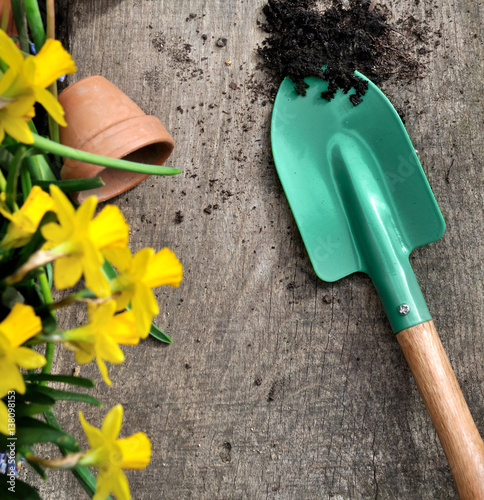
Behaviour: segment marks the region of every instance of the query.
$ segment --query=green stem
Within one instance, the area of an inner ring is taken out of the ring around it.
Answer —
[[[32,183],[31,179],[30,174],[27,168],[23,167],[25,168],[21,168],[20,173],[20,178],[24,203],[32,188]]]
[[[178,169],[162,166],[138,163],[97,155],[72,148],[62,145],[33,133],[34,141],[34,146],[44,151],[80,161],[117,169],[139,173],[153,175],[173,175],[182,172]]]
[[[26,159],[29,170],[33,179],[44,180],[51,180],[53,181],[57,179],[49,163],[43,154],[38,154],[36,155],[29,155]],[[30,129],[33,134],[37,134],[37,130],[32,120],[31,119],[28,123]]]
[[[53,301],[51,291],[45,270],[38,276],[40,287],[46,304],[51,304]],[[45,357],[47,361],[42,370],[42,373],[50,373],[52,365],[55,348],[55,344],[51,342],[47,342],[46,345]],[[52,311],[50,311],[51,316],[55,319],[55,313]]]
[[[25,146],[20,146],[17,150],[14,156],[10,165],[7,178],[6,191],[6,204],[10,211],[14,211],[16,199],[18,182],[18,178],[24,154],[25,154],[26,148]]]
[[[12,0],[11,4],[15,23],[19,37],[20,47],[22,51],[29,52],[29,46],[27,25],[26,20],[25,13],[20,0]]]
[[[39,51],[45,42],[46,36],[37,0],[23,0],[23,3],[28,23],[37,52]]]

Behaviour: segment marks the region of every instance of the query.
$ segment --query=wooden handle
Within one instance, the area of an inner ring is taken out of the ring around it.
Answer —
[[[397,338],[438,435],[451,469],[460,500],[484,500],[484,445],[466,403],[432,320],[398,332]]]

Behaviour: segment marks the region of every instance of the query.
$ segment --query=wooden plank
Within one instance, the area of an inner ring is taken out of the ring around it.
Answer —
[[[147,470],[128,473],[134,499],[259,499],[362,498],[431,500],[456,498],[445,457],[372,285],[366,277],[358,275],[330,285],[315,278],[271,160],[269,137],[271,103],[251,89],[251,80],[265,81],[255,50],[265,35],[256,27],[263,1],[209,0],[200,1],[74,0],[61,7],[62,34],[80,69],[69,81],[100,73],[130,95],[147,113],[159,116],[178,144],[167,164],[184,170],[177,178],[151,178],[116,200],[131,225],[133,250],[146,246],[173,248],[184,264],[184,282],[178,290],[162,289],[157,294],[162,313],[156,322],[175,339],[169,348],[150,339],[127,351],[126,363],[110,369],[114,388],[99,385],[95,393],[109,407],[120,401],[125,406],[124,436],[143,429],[153,440],[153,461]],[[392,82],[384,88],[397,107],[406,112],[406,124],[449,227],[442,241],[416,251],[411,260],[478,428],[484,432],[483,320],[482,205],[482,2],[449,0],[388,2],[394,16],[414,15],[442,34],[428,58],[427,77],[410,85]],[[80,488],[67,473],[53,473],[49,482],[40,488],[46,498],[81,498]],[[81,432],[72,404],[58,414],[63,424],[79,436]],[[59,372],[74,367],[72,354],[61,350],[55,359]],[[81,408],[93,423],[101,423],[102,411]],[[92,365],[82,368],[82,375],[100,377]],[[78,311],[66,314],[66,323],[76,324]],[[228,39],[225,48],[215,45],[220,36]],[[176,212],[183,214],[183,221],[176,224]]]

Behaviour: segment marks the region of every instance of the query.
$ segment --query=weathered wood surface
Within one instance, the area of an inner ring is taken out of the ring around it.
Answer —
[[[150,339],[128,350],[125,364],[109,368],[114,382],[111,390],[100,382],[95,392],[108,408],[119,401],[125,406],[124,436],[145,429],[153,443],[153,461],[147,470],[128,474],[134,499],[400,499],[431,500],[456,498],[445,457],[372,285],[366,277],[359,274],[333,284],[321,282],[314,275],[271,160],[269,137],[271,103],[251,91],[251,76],[263,82],[255,49],[264,36],[256,24],[263,1],[215,0],[72,0],[61,7],[62,34],[79,67],[70,81],[100,73],[119,86],[148,113],[160,116],[178,145],[167,163],[185,172],[176,178],[151,178],[116,200],[131,225],[133,248],[171,246],[185,265],[184,283],[178,290],[164,289],[157,293],[162,313],[156,322],[174,337],[170,348]],[[406,124],[448,225],[443,240],[414,252],[412,262],[448,354],[478,427],[484,433],[484,374],[482,230],[483,87],[482,0],[385,1],[396,17],[413,14],[443,35],[428,58],[427,77],[410,85],[392,83],[384,88],[397,107],[406,112]],[[69,474],[55,472],[41,489],[45,498],[58,500],[84,497],[81,489]],[[79,437],[82,433],[73,405],[67,405],[58,418]],[[73,354],[61,350],[55,359],[59,371],[74,368]],[[92,423],[100,423],[105,411],[81,407]],[[82,368],[82,374],[101,380],[94,365]],[[218,37],[227,37],[226,47],[216,47]],[[174,223],[178,210],[185,216],[180,224]],[[66,320],[76,322],[77,311]]]

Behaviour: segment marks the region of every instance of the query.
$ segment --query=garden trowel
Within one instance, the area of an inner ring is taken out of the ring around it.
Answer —
[[[362,102],[354,106],[348,97],[339,90],[330,102],[320,97],[328,89],[328,82],[314,78],[305,79],[309,86],[304,97],[295,92],[293,82],[287,77],[281,85],[274,104],[271,127],[271,141],[276,168],[316,274],[323,280],[332,282],[356,272],[364,272],[370,276],[379,294],[392,328],[403,351],[448,459],[460,499],[484,499],[484,445],[470,413],[435,328],[429,311],[409,261],[410,253],[416,248],[439,240],[446,230],[444,221],[409,137],[397,113],[385,95],[370,81]]]

